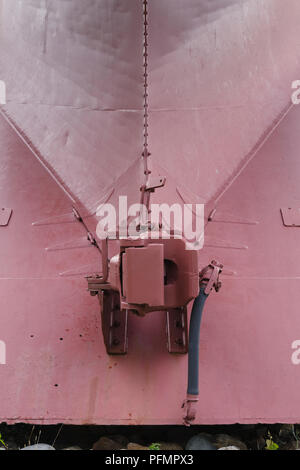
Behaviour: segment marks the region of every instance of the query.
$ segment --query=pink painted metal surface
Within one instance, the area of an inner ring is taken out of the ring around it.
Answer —
[[[101,272],[101,255],[87,233],[95,234],[97,205],[108,201],[115,204],[119,195],[128,195],[129,203],[138,202],[144,178],[141,155],[143,143],[143,8],[141,0],[121,1],[113,0],[33,1],[1,0],[0,53],[0,78],[7,84],[7,104],[3,107],[0,122],[0,207],[14,209],[8,225],[0,227],[0,339],[6,343],[7,363],[0,366],[0,421],[85,424],[182,424],[181,404],[186,392],[187,357],[169,355],[166,349],[165,317],[156,311],[143,318],[130,315],[128,323],[129,355],[109,358],[103,341],[99,305],[87,292],[86,275]],[[225,265],[222,291],[207,301],[201,335],[200,392],[197,414],[197,423],[300,422],[299,394],[300,378],[297,366],[291,362],[293,342],[299,338],[299,228],[284,226],[280,208],[298,208],[300,167],[298,158],[300,109],[289,107],[292,81],[299,78],[298,29],[300,13],[299,0],[290,0],[288,9],[281,0],[243,1],[150,0],[149,5],[149,139],[151,177],[166,177],[166,184],[152,195],[155,202],[178,203],[206,202],[208,215],[216,209],[206,227],[206,244],[199,254],[199,268],[218,258]],[[82,216],[83,224],[71,213],[74,204]]]

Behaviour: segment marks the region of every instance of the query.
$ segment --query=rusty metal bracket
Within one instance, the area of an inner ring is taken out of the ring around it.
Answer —
[[[156,189],[164,187],[166,182],[166,178],[165,177],[161,177],[159,178],[151,178],[147,185],[143,185],[140,189],[141,191],[154,192],[155,190]]]
[[[101,308],[102,326],[102,330],[107,353],[110,355],[123,355],[127,354],[128,346],[127,325],[128,327],[128,310],[120,310],[120,298],[119,293],[111,291],[103,291],[103,290],[98,293]]]
[[[174,354],[186,354],[188,351],[188,340],[187,317],[187,308],[183,307],[167,311],[166,316],[167,345],[168,352]]]
[[[12,213],[12,209],[8,208],[1,208],[0,206],[0,226],[8,226]]]

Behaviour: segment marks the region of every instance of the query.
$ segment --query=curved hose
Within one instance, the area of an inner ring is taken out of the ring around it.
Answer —
[[[224,266],[216,261],[212,261],[209,265],[204,268],[200,273],[200,291],[198,296],[194,301],[190,320],[189,337],[188,377],[188,384],[187,397],[182,406],[185,410],[184,419],[184,424],[188,426],[195,420],[196,414],[196,403],[198,402],[199,390],[199,352],[200,330],[202,315],[205,303],[209,295],[213,288],[218,292],[221,287],[221,283],[219,280],[219,276]]]
[[[200,292],[198,296],[194,301],[190,320],[189,341],[188,364],[188,388],[187,393],[188,395],[197,396],[199,395],[199,350],[200,334],[200,330],[202,315],[205,303],[208,296],[205,292],[205,287],[201,287]]]
[[[200,334],[200,330],[202,315],[205,303],[209,295],[205,293],[205,286],[201,285],[198,297],[194,301],[190,319],[189,338],[188,368],[188,381],[187,398],[183,405],[185,409],[184,423],[188,426],[195,420],[196,414],[196,405],[198,401],[199,391],[199,356]]]

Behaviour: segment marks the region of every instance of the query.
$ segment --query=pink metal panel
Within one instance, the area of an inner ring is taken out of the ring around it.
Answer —
[[[1,79],[7,83],[7,103],[5,111],[36,148],[38,152],[70,192],[91,211],[96,209],[107,189],[140,158],[142,143],[142,19],[141,0],[122,2],[118,0],[73,0],[69,2],[58,0],[45,3],[38,1],[1,0],[1,48],[0,61]]]
[[[154,0],[149,3],[149,140],[155,168],[160,164],[176,185],[188,186],[191,193],[207,201],[213,197],[233,175],[236,169],[289,101],[291,83],[297,76],[300,61],[297,56],[299,4],[298,0],[290,0],[289,8],[284,8],[281,0],[265,1],[258,7],[255,1]],[[45,5],[38,1],[1,0],[2,21],[0,67],[1,77],[7,84],[7,103],[5,111],[27,137],[77,200],[93,211],[114,183],[119,191],[119,179],[139,163],[142,145],[143,70],[142,65],[143,30],[142,2],[138,0],[120,2],[116,0],[97,0],[64,2],[55,0]],[[127,183],[126,194],[131,192],[135,174]],[[143,176],[138,172],[138,186]]]
[[[194,200],[201,195],[206,203],[220,192],[225,184],[230,181],[239,167],[285,107],[290,104],[291,84],[298,75],[300,60],[297,49],[300,6],[297,0],[290,1],[288,9],[284,8],[281,0],[263,1],[259,5],[254,1],[218,1],[152,0],[149,4],[149,102],[150,106],[149,127],[149,143],[154,161],[170,174],[175,182],[182,185],[194,194]]]
[[[129,304],[147,304],[150,306],[157,306],[164,305],[164,245],[154,244],[143,248],[127,248],[123,257],[123,268],[124,296]]]
[[[85,281],[80,277],[60,277],[58,273],[79,263],[86,264],[94,257],[94,248],[51,254],[45,252],[44,247],[57,240],[82,235],[81,227],[71,223],[32,227],[30,221],[68,211],[69,203],[61,191],[4,122],[0,121],[1,140],[9,151],[1,154],[1,173],[10,184],[1,186],[1,199],[14,208],[15,213],[9,226],[1,229],[1,298],[6,300],[0,318],[1,339],[7,343],[7,366],[0,366],[1,382],[6,384],[0,390],[0,419],[9,421],[126,424],[181,423],[180,403],[185,394],[186,380],[186,357],[169,357],[165,347],[164,316],[153,314],[143,319],[131,317],[129,324],[129,353],[127,357],[111,358],[106,355],[100,331],[98,306],[87,294]],[[220,201],[217,209],[229,212],[239,218],[259,220],[257,225],[211,222],[207,231],[216,237],[221,233],[223,238],[250,246],[248,250],[208,248],[201,253],[201,263],[205,264],[215,253],[237,274],[223,277],[223,287],[219,294],[209,299],[202,328],[200,385],[201,395],[197,419],[199,423],[295,422],[300,420],[298,401],[299,375],[291,360],[291,344],[297,338],[299,291],[298,264],[293,262],[298,252],[298,229],[283,227],[279,208],[297,196],[300,167],[297,148],[300,111],[296,108]],[[289,192],[278,193],[278,187],[288,186]],[[15,165],[15,153],[20,157]],[[283,159],[281,149],[285,150]]]

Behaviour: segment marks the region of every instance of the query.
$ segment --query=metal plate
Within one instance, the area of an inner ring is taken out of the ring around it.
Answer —
[[[186,307],[181,309],[173,309],[167,312],[166,318],[167,322],[167,344],[169,353],[180,354],[186,354],[188,351],[188,344],[187,321],[187,311]]]
[[[11,217],[12,213],[12,209],[6,208],[0,208],[0,226],[7,226]]]
[[[106,291],[101,291],[99,294],[99,298],[101,307],[102,325],[102,330],[107,353],[110,355],[122,355],[127,354],[128,346],[127,334],[128,314],[128,310],[120,310],[120,298],[118,292]]]
[[[283,224],[287,227],[300,227],[300,208],[294,208],[288,207],[290,208],[281,208],[281,212],[283,220]]]

